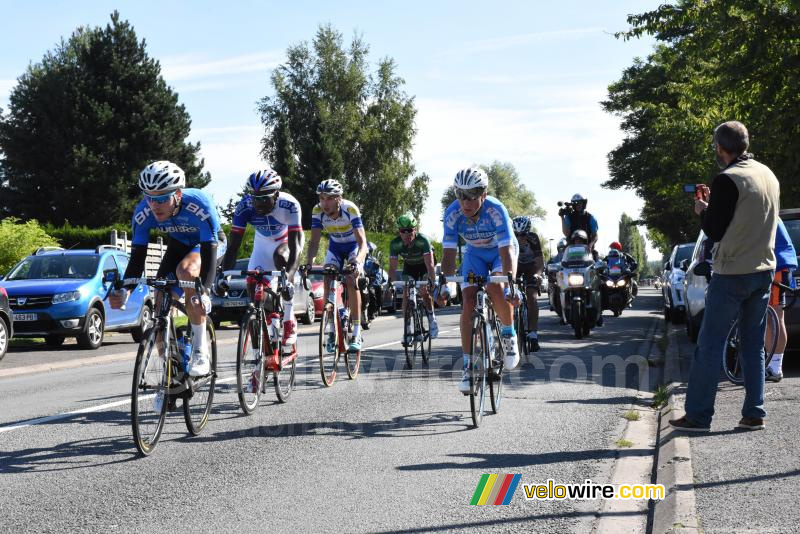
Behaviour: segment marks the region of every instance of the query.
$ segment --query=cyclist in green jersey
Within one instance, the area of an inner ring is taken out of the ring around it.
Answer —
[[[394,282],[399,257],[403,258],[404,264],[402,274],[404,279],[411,278],[418,281],[424,280],[426,276],[428,280],[435,281],[433,250],[430,239],[417,231],[418,224],[416,218],[409,211],[397,218],[398,235],[390,242],[389,275],[389,284]],[[430,334],[432,339],[436,339],[438,335],[438,326],[433,307],[433,300],[427,287],[422,287],[420,291],[427,312],[430,325]],[[405,311],[407,295],[404,291],[403,302],[403,310]]]

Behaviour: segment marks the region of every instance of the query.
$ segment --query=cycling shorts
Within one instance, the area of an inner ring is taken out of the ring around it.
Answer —
[[[156,277],[161,278],[176,279],[176,271],[179,264],[184,260],[187,255],[194,253],[200,254],[201,247],[199,243],[193,247],[185,244],[175,239],[169,238],[167,248],[163,256]],[[217,266],[221,265],[224,258],[227,243],[224,241],[219,241],[217,251]],[[180,287],[173,288],[173,293],[179,296],[183,295],[183,291]]]
[[[769,305],[774,307],[779,305],[784,307],[786,304],[786,299],[785,290],[775,285],[771,285]],[[788,269],[783,269],[775,274],[774,280],[786,286],[791,286],[790,274]]]
[[[324,261],[324,265],[334,265],[341,269],[352,259],[356,257],[358,252],[358,242],[339,243],[331,240]]]
[[[404,265],[402,273],[403,279],[406,279],[408,277],[412,278],[417,281],[427,280],[428,274],[427,267],[423,264],[421,265]]]
[[[491,274],[502,274],[503,267],[499,252],[499,248],[486,248],[470,247],[465,251],[461,268],[461,276],[466,277],[471,272],[476,276],[487,277]],[[510,247],[512,264],[517,261],[518,249],[515,240]],[[461,283],[462,289],[470,287],[474,285],[465,281]]]
[[[541,275],[542,269],[536,262],[526,263],[519,263],[518,261],[516,274],[518,278],[523,277],[526,282],[526,288],[531,288],[538,287],[538,283],[534,283],[534,275]]]
[[[282,245],[288,246],[287,240],[277,241],[269,237],[256,233],[254,240],[253,248],[248,265],[248,270],[277,270],[275,263],[275,251]],[[300,240],[298,252],[302,251],[303,245],[303,234],[300,232]]]

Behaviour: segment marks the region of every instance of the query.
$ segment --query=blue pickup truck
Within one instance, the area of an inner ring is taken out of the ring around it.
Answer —
[[[131,332],[134,341],[140,341],[152,319],[153,299],[147,287],[141,284],[134,289],[125,310],[112,310],[106,298],[111,286],[109,275],[116,272],[120,280],[129,260],[128,254],[114,247],[102,246],[94,250],[66,250],[51,247],[42,248],[19,262],[0,281],[0,286],[6,290],[13,315],[15,337],[44,337],[48,345],[55,346],[61,345],[67,337],[75,337],[80,347],[87,349],[95,349],[102,345],[105,331]]]

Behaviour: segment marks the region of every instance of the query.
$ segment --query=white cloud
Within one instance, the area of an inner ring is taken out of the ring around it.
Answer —
[[[580,28],[555,30],[514,35],[496,38],[478,40],[464,43],[456,48],[449,49],[439,54],[439,56],[446,56],[488,52],[492,52],[513,47],[517,48],[522,46],[547,40],[558,40],[582,38],[588,35],[596,35],[606,30],[600,27]]]
[[[6,108],[8,104],[8,99],[12,90],[17,84],[17,79],[0,79],[0,107]]]
[[[161,60],[162,70],[165,79],[171,82],[183,80],[199,79],[270,70],[278,66],[283,58],[283,53],[273,52],[262,52],[228,57],[219,59],[212,59],[196,55],[189,55],[169,56]]]

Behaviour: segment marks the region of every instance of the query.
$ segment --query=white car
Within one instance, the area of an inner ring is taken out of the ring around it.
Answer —
[[[669,259],[664,267],[662,291],[663,299],[663,309],[664,317],[667,322],[671,321],[675,324],[679,323],[684,319],[686,307],[683,283],[686,271],[685,272],[686,263],[682,269],[680,264],[685,260],[690,260],[696,243],[683,243],[674,247]]]

